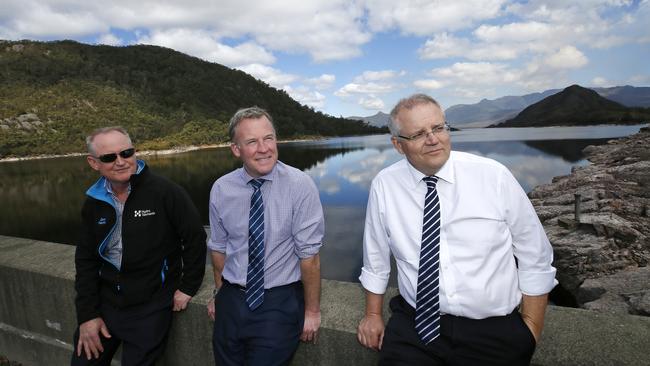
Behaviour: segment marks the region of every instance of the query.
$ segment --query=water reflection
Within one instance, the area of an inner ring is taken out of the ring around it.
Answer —
[[[325,245],[322,252],[322,271],[325,278],[355,282],[361,266],[361,246],[368,190],[371,181],[378,171],[402,158],[393,148],[387,135],[375,136],[342,138],[282,144],[279,148],[280,159],[307,172],[317,184],[325,210],[326,224]],[[0,165],[0,234],[71,244],[75,243],[79,229],[79,213],[85,190],[96,178],[96,173],[90,170],[83,157],[64,158],[5,163]],[[460,131],[452,133],[452,146],[454,150],[465,151],[495,159],[508,167],[526,191],[540,184],[549,182],[555,176],[568,174],[572,166],[586,164],[581,152],[586,145],[604,143],[608,138],[635,133],[642,126],[608,126],[604,128],[497,129]],[[144,157],[154,171],[177,182],[186,189],[200,211],[204,224],[208,224],[208,205],[209,191],[214,180],[240,166],[226,147],[172,155]],[[566,135],[572,139],[560,139]]]

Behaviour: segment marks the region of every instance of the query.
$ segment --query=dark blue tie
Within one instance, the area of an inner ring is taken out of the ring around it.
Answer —
[[[248,266],[246,290],[246,302],[251,310],[256,309],[264,301],[264,208],[261,191],[261,187],[265,179],[253,179],[249,182],[254,189],[251,200],[249,219],[249,241],[248,256],[249,262]]]
[[[439,178],[432,176],[423,178],[427,186],[424,209],[422,240],[419,263],[416,304],[415,328],[422,341],[427,345],[440,335],[439,290],[439,254],[440,232],[440,208],[436,185]]]

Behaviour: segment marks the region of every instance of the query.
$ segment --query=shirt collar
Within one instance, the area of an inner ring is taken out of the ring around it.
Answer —
[[[453,152],[450,152],[450,156],[445,163],[439,170],[435,175],[439,178],[451,184],[454,184],[454,158],[453,160],[454,155]],[[416,187],[422,180],[426,175],[417,169],[405,158],[408,169],[413,187]]]
[[[111,194],[113,197],[117,197],[116,196],[109,181],[106,178],[104,181],[104,186],[107,192]],[[128,189],[127,187],[129,195],[131,191],[131,185],[129,182]]]
[[[277,174],[278,165],[282,163],[278,160],[271,171],[267,175],[261,176],[257,178],[252,177],[246,170],[244,166],[241,169],[241,175],[240,173],[241,178],[244,182],[246,185],[250,180],[255,179],[263,179],[269,181],[273,181],[276,177],[278,173]]]

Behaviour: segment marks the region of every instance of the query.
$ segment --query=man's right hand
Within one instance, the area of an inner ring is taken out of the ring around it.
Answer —
[[[215,319],[215,302],[214,297],[208,302],[207,307],[207,312],[210,319],[214,321]]]
[[[360,322],[357,332],[358,341],[365,347],[375,350],[380,350],[382,345],[384,333],[384,322],[382,316],[379,314],[371,313],[366,315]]]
[[[81,357],[82,352],[85,352],[87,359],[95,358],[99,358],[100,352],[104,351],[99,334],[101,333],[105,338],[112,338],[102,318],[98,317],[82,323],[79,327],[79,340],[77,346],[77,356]]]

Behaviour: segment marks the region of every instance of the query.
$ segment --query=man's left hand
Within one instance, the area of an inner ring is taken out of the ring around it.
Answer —
[[[548,300],[548,294],[533,296],[523,294],[520,311],[521,315],[524,322],[530,330],[534,338],[536,343],[539,342],[541,335],[544,322],[544,318]]]
[[[187,306],[192,297],[186,294],[179,290],[176,290],[174,294],[173,303],[173,311],[180,311],[184,310]]]
[[[534,338],[536,343],[538,343],[541,336],[542,328],[536,324],[535,323],[533,319],[525,314],[522,314],[522,318],[524,322],[530,330]]]
[[[312,342],[315,344],[317,341],[318,335],[318,331],[320,327],[321,321],[321,315],[320,311],[316,312],[305,310],[305,317],[303,331],[301,335],[300,340],[304,342]]]

